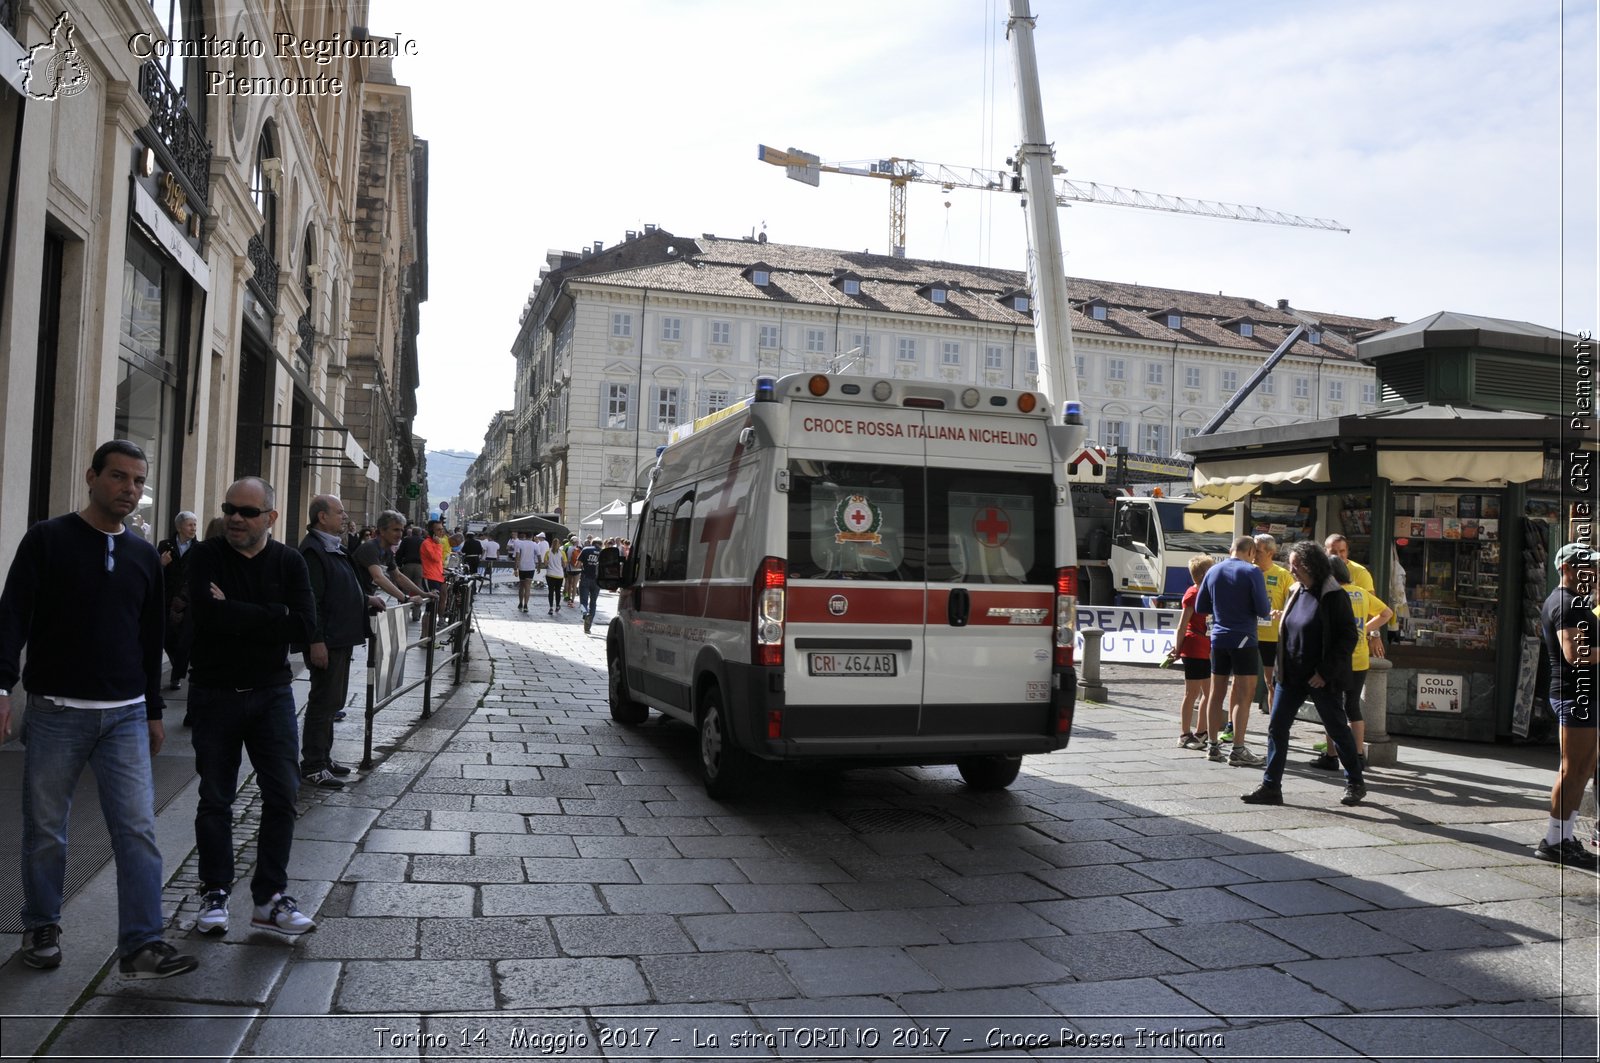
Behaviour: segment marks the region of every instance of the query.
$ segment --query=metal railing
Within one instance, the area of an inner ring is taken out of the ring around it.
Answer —
[[[475,593],[483,577],[451,574],[438,599],[426,601],[418,639],[397,652],[408,653],[411,649],[422,648],[425,652],[424,676],[400,687],[381,699],[377,697],[376,667],[378,644],[376,635],[368,637],[364,749],[361,770],[370,770],[373,765],[373,724],[377,713],[420,686],[424,689],[421,719],[430,719],[434,677],[440,669],[453,665],[451,685],[460,685],[464,666],[469,658]],[[437,651],[443,646],[450,651],[441,660]]]
[[[154,60],[148,60],[140,67],[138,86],[141,95],[152,111],[148,127],[165,156],[163,164],[179,173],[189,195],[195,199],[202,211],[209,199],[209,169],[213,153],[212,145],[190,109],[183,91],[174,86]]]

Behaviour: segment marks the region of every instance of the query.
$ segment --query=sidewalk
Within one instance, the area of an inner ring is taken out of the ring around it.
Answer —
[[[247,932],[241,906],[224,940],[185,936],[193,923],[192,786],[160,816],[175,938],[202,958],[201,970],[175,979],[137,982],[102,973],[115,933],[109,868],[67,906],[64,967],[53,974],[26,970],[13,955],[0,970],[4,1057],[25,1059],[48,1037],[51,1054],[370,1059],[467,1058],[881,1058],[1001,1049],[1006,1058],[1155,1056],[1594,1058],[1596,1019],[1596,877],[1532,861],[1529,849],[1544,827],[1552,751],[1403,741],[1398,767],[1373,771],[1367,804],[1342,808],[1335,775],[1291,765],[1283,808],[1246,807],[1237,800],[1259,777],[1175,747],[1177,702],[1145,673],[1107,678],[1114,704],[1081,706],[1069,750],[1030,760],[1009,792],[973,795],[949,768],[774,772],[757,794],[729,803],[708,801],[695,776],[695,733],[679,724],[614,725],[606,711],[603,632],[614,598],[605,595],[592,637],[568,614],[518,613],[505,589],[479,600],[479,640],[465,685],[415,729],[415,709],[388,709],[377,767],[343,792],[303,791],[290,888],[320,928],[294,943]],[[354,711],[339,741],[358,742]]]

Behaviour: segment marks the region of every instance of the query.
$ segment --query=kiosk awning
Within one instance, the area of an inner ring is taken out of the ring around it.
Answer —
[[[1325,451],[1318,452],[1236,458],[1224,460],[1196,460],[1193,473],[1194,484],[1198,494],[1220,499],[1230,504],[1267,484],[1329,481],[1329,454]]]
[[[1395,483],[1413,482],[1459,482],[1477,484],[1519,483],[1540,479],[1543,473],[1543,449],[1516,450],[1496,449],[1484,451],[1391,449],[1380,446],[1377,452],[1377,474]]]

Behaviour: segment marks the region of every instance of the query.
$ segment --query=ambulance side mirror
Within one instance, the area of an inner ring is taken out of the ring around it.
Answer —
[[[601,588],[608,591],[616,591],[623,583],[624,560],[620,548],[613,546],[602,548],[600,553],[598,583]]]

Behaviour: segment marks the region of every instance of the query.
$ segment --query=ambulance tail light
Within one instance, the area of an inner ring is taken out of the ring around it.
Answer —
[[[1077,567],[1064,567],[1057,570],[1056,580],[1054,661],[1056,666],[1069,667],[1074,666],[1078,581]]]
[[[786,569],[783,559],[768,556],[762,560],[754,580],[755,603],[752,620],[753,665],[780,668],[784,662],[784,640],[786,605]]]
[[[808,390],[812,396],[820,398],[828,394],[831,382],[825,374],[817,374],[812,376],[808,382]]]

